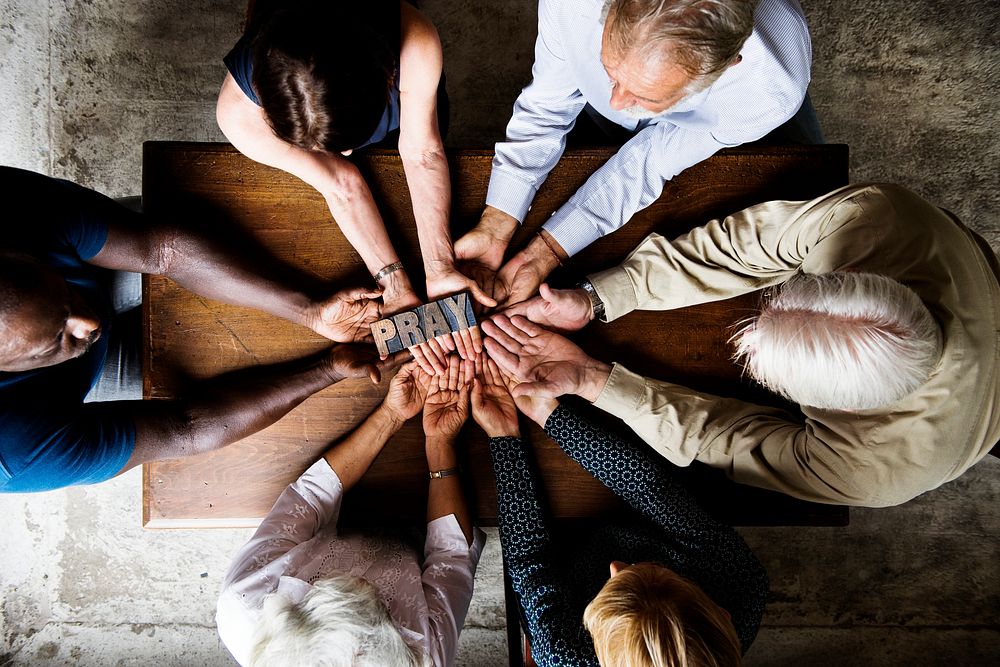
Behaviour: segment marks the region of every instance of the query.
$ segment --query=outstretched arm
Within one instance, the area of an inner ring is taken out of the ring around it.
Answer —
[[[545,432],[571,457],[602,483],[648,519],[660,526],[666,539],[692,557],[690,563],[704,565],[699,574],[699,584],[710,589],[710,594],[729,611],[746,649],[751,643],[761,620],[768,587],[766,572],[738,533],[730,527],[717,521],[704,511],[677,478],[676,474],[631,433],[608,429],[587,418],[581,410],[561,403],[544,421]]]
[[[590,638],[583,629],[581,619],[575,616],[570,605],[567,582],[560,576],[546,517],[542,505],[542,488],[525,442],[521,439],[514,402],[495,362],[482,355],[477,361],[477,374],[472,396],[472,416],[490,437],[489,443],[497,485],[498,520],[505,566],[527,623],[535,660],[541,665],[551,665],[556,658],[563,660],[557,664],[596,665],[597,661]]]
[[[401,2],[402,44],[400,58],[400,120],[399,151],[410,191],[427,281],[427,297],[431,301],[467,290],[482,305],[492,307],[497,304],[475,282],[457,271],[449,221],[451,198],[451,187],[448,164],[439,130],[437,97],[442,68],[442,47],[436,30],[429,20],[418,10],[405,2]]]
[[[374,351],[364,346],[336,345],[331,350],[294,361],[234,372],[202,384],[193,396],[175,401],[154,401],[93,404],[95,410],[126,410],[131,412],[135,425],[135,449],[121,472],[153,460],[178,458],[217,449],[242,439],[274,423],[315,392],[348,377],[369,377],[374,383],[379,381],[381,372],[397,361],[379,362]]]
[[[357,168],[342,156],[306,150],[287,144],[273,134],[264,117],[262,110],[246,97],[231,76],[227,74],[217,104],[217,120],[222,131],[237,149],[251,159],[294,175],[316,189],[325,199],[335,220],[347,239],[360,255],[370,273],[374,275],[384,267],[399,261],[369,188]],[[395,271],[382,280],[386,309],[391,313],[419,304],[405,271]]]
[[[379,318],[378,292],[362,288],[343,290],[332,295],[322,281],[279,261],[247,238],[243,244],[225,243],[156,219],[151,216],[130,212],[107,200],[107,237],[101,250],[87,261],[105,268],[163,275],[196,293],[225,303],[256,308],[310,328],[324,336],[342,342],[361,340],[370,335],[369,325]]]
[[[506,249],[520,222],[524,221],[535,195],[563,154],[567,135],[586,103],[577,86],[562,39],[562,32],[569,17],[560,14],[561,8],[554,2],[543,0],[538,5],[538,34],[535,45],[532,79],[515,101],[513,113],[506,130],[506,140],[497,144],[484,211],[478,225],[455,243],[456,254],[465,271],[475,276],[482,286],[501,301],[508,300],[511,289],[504,283],[497,294],[494,278],[502,262]],[[540,252],[547,250],[533,243],[529,256],[542,262],[551,258]],[[519,282],[524,283],[527,276],[522,276]]]
[[[887,222],[865,212],[858,202],[864,201],[865,189],[854,186],[842,189],[808,202],[772,201],[753,206],[721,219],[711,221],[672,241],[652,233],[617,267],[589,276],[605,307],[605,321],[611,321],[634,310],[665,310],[725,299],[782,283],[797,271],[822,272],[843,268],[837,264],[847,256],[852,260],[871,249],[861,248],[857,244],[869,244]]]

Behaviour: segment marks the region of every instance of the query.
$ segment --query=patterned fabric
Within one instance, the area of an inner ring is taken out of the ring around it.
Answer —
[[[539,665],[598,665],[592,642],[582,623],[584,608],[606,582],[610,561],[657,562],[693,581],[730,614],[745,653],[758,631],[768,589],[767,573],[736,531],[715,521],[698,506],[671,471],[630,434],[612,433],[587,419],[575,409],[561,404],[546,422],[546,432],[571,457],[635,509],[634,521],[601,526],[585,535],[554,539],[541,505],[542,491],[524,442],[516,438],[493,438],[490,443],[497,483],[499,527],[505,564],[526,623],[534,657]]]
[[[250,541],[237,553],[226,576],[217,609],[216,620],[221,639],[240,664],[248,663],[254,633],[265,596],[277,592],[297,603],[317,580],[340,573],[363,578],[375,587],[406,642],[421,649],[432,665],[442,667],[453,663],[459,636],[472,595],[475,572],[486,535],[476,528],[474,543],[469,547],[454,514],[429,522],[421,559],[418,548],[402,537],[377,531],[341,534],[336,527],[344,490],[339,478],[326,462],[321,458],[281,495]]]
[[[600,58],[604,0],[540,0],[538,31],[531,83],[519,94],[508,128],[506,142],[498,143],[486,203],[523,221],[535,194],[563,153],[566,137],[587,102],[604,118],[635,134],[615,155],[591,176],[581,189],[543,225],[571,256],[625,224],[635,212],[648,206],[661,194],[665,181],[723,148],[759,139],[794,116],[802,104],[810,78],[811,46],[805,18],[797,0],[760,0],[756,10],[753,31],[741,51],[742,59],[705,90],[684,99],[652,119],[640,120],[610,108],[611,82]]]

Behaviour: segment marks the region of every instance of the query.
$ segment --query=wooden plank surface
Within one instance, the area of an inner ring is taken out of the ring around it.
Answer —
[[[257,240],[277,256],[340,287],[370,282],[359,256],[340,234],[321,196],[298,179],[245,158],[227,144],[148,142],[143,147],[143,205],[147,212],[171,216],[210,231],[226,234],[233,226]],[[254,526],[267,511],[282,489],[316,459],[329,444],[351,430],[380,401],[388,382],[376,387],[363,380],[347,380],[317,394],[272,427],[220,451],[182,460],[153,463],[144,467],[143,524],[148,527]],[[551,277],[554,284],[570,285],[587,273],[618,264],[651,230],[672,238],[711,219],[769,199],[810,199],[847,183],[846,145],[773,147],[753,146],[727,150],[684,172],[667,185],[658,201],[637,215],[623,229],[589,247]],[[256,311],[223,305],[187,292],[164,278],[147,276],[144,281],[144,395],[151,400],[175,397],[187,383],[246,366],[292,359],[329,344],[313,332]],[[776,398],[748,384],[730,360],[731,326],[752,312],[759,296],[754,295],[661,314],[635,312],[609,325],[591,325],[576,340],[594,357],[619,361],[637,372],[712,392],[775,405]],[[389,443],[345,506],[367,516],[415,518],[423,515],[427,484],[422,435],[417,417]],[[805,503],[726,482],[715,472],[694,468],[687,473],[726,519],[738,524],[845,524],[847,509]],[[551,510],[558,518],[593,517],[618,512],[620,502],[533,426],[527,429],[542,470]],[[419,291],[423,281],[411,205],[399,157],[394,151],[371,151],[354,157],[372,189],[394,242]],[[511,248],[518,248],[614,151],[597,149],[568,151],[540,191]],[[450,156],[453,185],[453,231],[455,238],[476,222],[485,198],[492,157],[491,151],[457,151]],[[465,455],[467,480],[480,521],[487,526],[495,522],[495,491],[486,439],[471,419],[460,439]]]

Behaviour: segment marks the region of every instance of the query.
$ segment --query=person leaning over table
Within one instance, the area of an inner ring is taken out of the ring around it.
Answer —
[[[621,226],[660,196],[666,181],[724,148],[757,140],[777,129],[770,140],[821,143],[824,138],[805,93],[810,79],[811,44],[805,17],[796,0],[540,0],[532,80],[517,98],[505,141],[497,144],[484,211],[478,226],[455,242],[456,258],[503,302],[513,304],[534,296],[542,280],[560,263]],[[578,122],[593,122],[622,146],[543,226],[542,232],[500,269],[506,249],[519,223],[523,222],[537,192],[562,155],[568,134]]]
[[[228,70],[216,106],[219,127],[241,154],[294,175],[321,192],[344,237],[353,245],[382,291],[387,314],[419,306],[420,301],[390,239],[370,189],[356,166],[346,158],[355,149],[396,141],[411,194],[430,301],[466,290],[483,305],[493,307],[496,302],[456,269],[449,225],[450,195],[449,170],[439,129],[439,85],[442,75],[442,47],[432,22],[411,4],[397,0],[370,0],[363,2],[300,0],[283,4],[270,0],[252,1],[245,33],[224,59]],[[456,347],[469,358],[481,347],[477,329],[454,338],[442,337],[415,348],[414,354],[426,369],[444,370],[445,355]]]
[[[6,202],[30,202],[31,216],[9,213],[0,252],[0,492],[26,492],[102,482],[145,462],[186,456],[225,446],[270,425],[315,392],[348,377],[370,377],[374,382],[392,361],[380,362],[368,346],[341,345],[296,361],[255,368],[201,383],[183,400],[144,401],[120,399],[142,394],[137,356],[142,333],[137,310],[115,312],[134,305],[114,283],[116,270],[163,275],[205,297],[241,306],[252,306],[303,325],[334,341],[349,342],[367,337],[369,324],[379,319],[378,292],[354,288],[329,295],[329,287],[316,281],[291,284],[275,276],[288,274],[287,267],[269,265],[176,226],[130,210],[104,196],[73,183],[14,168],[0,167],[0,194]]]
[[[513,399],[494,360],[477,359],[477,377],[472,394],[472,415],[488,436],[497,485],[498,521],[505,566],[525,622],[534,661],[540,665],[607,665],[718,667],[737,665],[757,634],[768,593],[767,573],[739,535],[704,512],[663,462],[657,460],[632,433],[611,431],[590,420],[578,407],[522,392]],[[518,426],[517,408],[539,424],[564,452],[630,505],[632,514],[587,530],[585,536],[565,542],[554,538],[543,508],[544,490]]]
[[[954,479],[985,456],[999,437],[997,334],[1000,329],[1000,263],[988,243],[948,213],[901,186],[885,183],[847,186],[811,201],[770,201],[703,225],[671,242],[653,233],[619,266],[593,275],[576,290],[549,290],[513,311],[548,326],[574,331],[595,317],[609,323],[634,310],[664,310],[724,299],[769,286],[759,310],[733,337],[738,356],[753,379],[801,406],[802,416],[729,398],[721,398],[636,374],[621,366],[592,359],[567,340],[517,316],[485,325],[487,349],[500,365],[531,383],[518,388],[544,395],[578,394],[625,421],[648,443],[676,466],[698,461],[724,469],[736,482],[771,489],[810,501],[875,507],[896,505]]]
[[[457,435],[467,417],[472,363],[451,355],[446,373],[429,377],[413,362],[403,366],[393,379],[383,403],[342,441],[332,447],[282,493],[249,542],[237,552],[224,581],[215,619],[223,642],[241,665],[268,666],[353,665],[357,667],[447,666],[454,662],[459,636],[473,594],[474,574],[487,536],[474,525],[459,481],[455,443]],[[340,533],[337,524],[345,493],[360,480],[391,436],[422,409],[429,480],[426,535],[422,551],[407,539],[372,526]]]

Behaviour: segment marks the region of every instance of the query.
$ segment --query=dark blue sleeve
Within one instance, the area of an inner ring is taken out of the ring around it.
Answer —
[[[70,249],[82,260],[89,260],[102,249],[107,239],[109,224],[131,224],[137,215],[104,195],[67,181],[52,178],[32,172],[8,167],[0,167],[0,197],[9,202],[21,202],[20,210],[31,211],[22,218],[10,216],[3,231],[10,247],[22,246],[32,250],[43,249],[56,253]]]
[[[6,406],[0,420],[0,492],[33,492],[50,490],[72,485],[98,483],[114,477],[128,461],[134,449],[135,430],[132,418],[123,414],[120,403],[94,403],[61,408],[40,404],[33,408],[23,404]]]
[[[497,490],[498,523],[505,566],[525,619],[535,661],[542,667],[553,665],[598,665],[591,640],[582,623],[582,611],[573,610],[567,592],[568,584],[559,573],[553,552],[552,541],[541,504],[540,484],[535,470],[529,459],[525,444],[520,438],[503,437],[490,440]]]
[[[686,574],[729,611],[745,652],[756,635],[761,620],[769,586],[766,571],[737,532],[716,520],[701,508],[669,467],[630,431],[611,431],[590,420],[575,408],[560,404],[546,421],[545,431],[573,459],[617,495],[664,531],[664,539],[691,556],[687,562],[699,564],[695,570]]]

